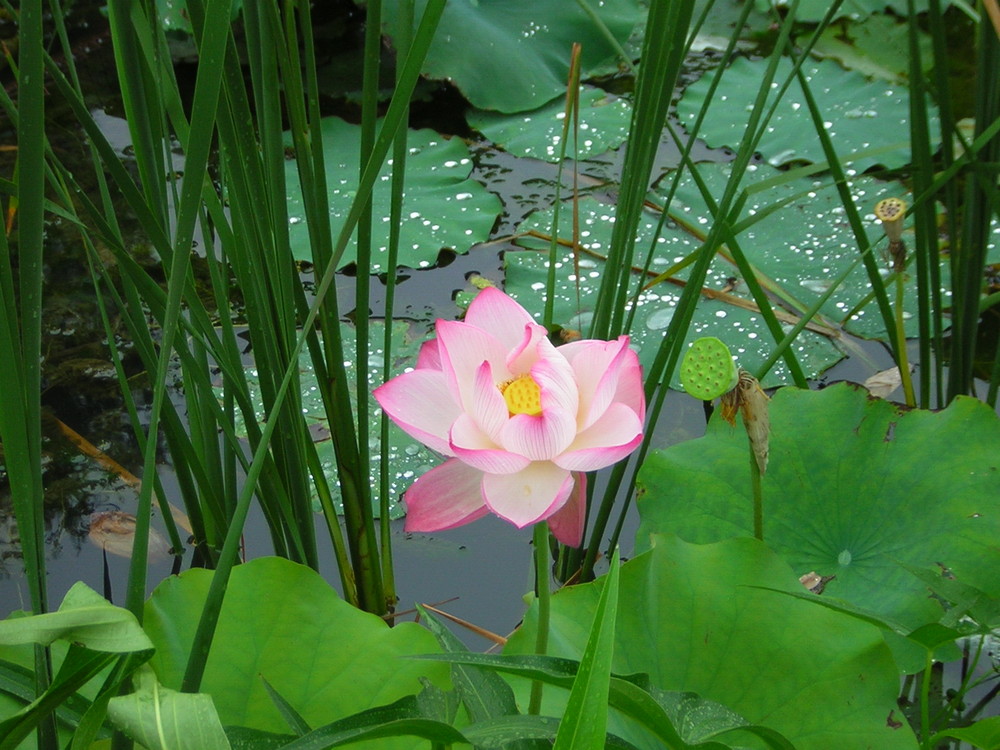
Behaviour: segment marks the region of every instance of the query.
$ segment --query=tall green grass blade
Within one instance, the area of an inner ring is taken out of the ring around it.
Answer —
[[[653,164],[682,59],[687,48],[687,32],[693,12],[693,1],[685,0],[675,3],[655,3],[650,7],[641,57],[643,63],[637,76],[635,101],[616,217],[605,273],[597,298],[590,336],[597,338],[612,338],[623,331],[626,302],[629,297],[630,277],[634,254],[635,228],[640,220]],[[612,485],[620,480],[623,470],[620,464],[612,470],[612,480],[595,517],[582,566],[584,580],[590,577],[611,512],[617,487]]]
[[[620,565],[619,553],[616,548],[611,560],[609,573],[604,579],[604,583],[595,613],[593,622],[554,745],[556,750],[569,750],[586,747],[599,747],[604,740],[606,734],[608,714],[607,710],[611,673],[616,618],[617,614]]]
[[[982,277],[991,222],[1000,205],[996,184],[996,172],[986,165],[1000,163],[1000,137],[994,135],[981,151],[967,178],[963,200],[963,217],[959,248],[952,252],[952,326],[947,397],[949,401],[958,395],[974,393],[974,371],[980,300],[983,283]],[[991,24],[982,19],[979,28],[975,99],[975,135],[979,136],[1000,118],[1000,42]]]
[[[5,234],[0,242],[0,282],[3,295],[3,323],[0,332],[0,360],[6,362],[7,381],[0,394],[0,429],[15,518],[18,528],[32,609],[37,615],[47,610],[45,551],[44,546],[44,492],[42,482],[41,437],[41,326],[45,189],[45,104],[42,11],[41,0],[30,0],[21,4],[18,25],[19,48],[17,70],[18,95],[16,123],[18,142],[16,209],[17,233],[16,262]],[[48,650],[36,645],[34,654],[36,694],[43,695],[49,687],[50,667]],[[55,746],[55,718],[45,711],[38,721],[38,746],[46,748]]]
[[[359,186],[356,198],[338,238],[331,261],[325,269],[315,291],[316,299],[302,323],[303,334],[298,338],[291,354],[291,361],[277,390],[275,401],[278,405],[285,398],[299,353],[319,313],[319,309],[332,285],[337,264],[376,180],[379,169],[386,156],[405,113],[425,55],[444,6],[444,0],[434,0],[428,3],[415,34],[412,48],[404,63],[396,92],[389,106]],[[194,639],[181,688],[188,692],[196,692],[201,681],[231,570],[236,561],[242,529],[246,519],[255,484],[263,467],[269,440],[278,422],[267,420],[248,472],[244,488],[240,495]],[[359,578],[377,561],[372,546],[374,539],[351,539],[354,569]],[[361,601],[365,607],[384,607],[385,601]]]
[[[938,272],[939,254],[936,224],[936,208],[933,200],[914,207],[913,214],[915,227],[914,260],[918,305],[919,359],[925,374],[920,383],[920,404],[924,409],[930,406],[931,379],[930,374],[933,370],[931,348],[932,335],[931,320],[932,312],[936,310],[940,321],[940,282]],[[915,4],[908,0],[909,23],[910,109],[910,136],[912,160],[911,176],[914,194],[924,194],[933,178],[934,166],[932,161],[934,154],[930,139],[927,105],[928,101],[923,74]],[[902,277],[897,277],[897,308],[896,359],[908,391],[912,390],[906,356],[906,344],[902,329]]]
[[[390,355],[393,350],[393,327],[390,323],[394,318],[395,294],[406,169],[407,147],[407,129],[401,128],[393,144],[392,157],[393,170],[391,185],[390,214],[390,230],[387,249],[385,283],[383,356],[384,360],[382,375],[383,383],[391,378],[391,360]],[[380,550],[384,595],[390,610],[394,609],[396,599],[391,527],[389,520],[390,496],[390,462],[383,459],[380,463],[379,493],[380,507]],[[403,57],[408,56],[411,45],[415,11],[413,1],[402,3],[397,13],[394,36],[397,54]],[[380,442],[384,459],[389,440],[390,419],[383,411],[380,417]],[[409,122],[409,111],[403,113],[403,122]],[[401,73],[397,69],[396,75],[397,81]]]
[[[649,178],[682,60],[687,49],[686,36],[693,12],[693,0],[682,0],[678,2],[651,4],[646,23],[646,32],[641,55],[642,65],[636,81],[635,102],[616,215],[617,219],[613,231],[606,272],[595,305],[595,314],[589,335],[598,338],[611,338],[622,332],[630,285],[629,273],[633,263],[635,238],[634,229],[638,225],[649,183]]]

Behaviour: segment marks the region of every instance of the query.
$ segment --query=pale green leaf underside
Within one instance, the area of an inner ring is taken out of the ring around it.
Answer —
[[[288,727],[266,691],[262,676],[313,728],[374,706],[384,705],[421,690],[420,677],[425,676],[438,685],[447,684],[448,665],[408,659],[408,655],[440,652],[431,633],[412,623],[400,623],[391,629],[381,618],[359,610],[344,601],[315,571],[284,559],[268,557],[234,567],[200,690],[212,697],[223,725],[238,725],[271,732],[288,732]],[[162,685],[176,689],[180,684],[197,624],[211,583],[212,571],[193,569],[164,581],[147,601],[144,624],[158,651],[151,662]],[[356,747],[397,749],[427,746],[409,738],[370,742]]]

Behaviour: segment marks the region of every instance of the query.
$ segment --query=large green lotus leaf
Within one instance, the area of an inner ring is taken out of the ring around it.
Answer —
[[[835,18],[849,17],[855,19],[862,19],[874,13],[883,12],[887,6],[898,14],[905,17],[908,12],[906,0],[845,0],[839,9]],[[821,21],[830,7],[828,0],[801,0],[796,13],[796,21],[814,23]],[[770,8],[787,8],[790,4],[789,0],[755,0],[755,7],[763,13]],[[915,0],[915,8],[918,13],[926,12],[929,4],[928,0]],[[941,4],[942,10],[953,4],[948,0],[942,0]]]
[[[909,78],[909,24],[893,16],[876,13],[859,22],[840,27],[827,27],[811,52],[820,57],[837,59],[844,67],[870,77],[876,77],[897,84],[903,83]],[[925,72],[929,71],[933,60],[931,39],[927,33],[919,29],[917,31]]]
[[[506,112],[515,112],[536,109],[565,91],[572,45],[580,42],[583,78],[617,69],[617,52],[599,27],[577,3],[560,0],[457,0],[446,5],[423,67],[423,73],[431,78],[451,80],[475,107]],[[619,44],[624,44],[633,28],[645,16],[636,0],[604,0],[590,5]],[[384,5],[387,19],[399,12],[400,0],[388,0]],[[417,0],[416,7],[418,19],[427,0]]]
[[[615,213],[614,207],[587,198],[580,201],[581,242],[589,252],[578,259],[575,267],[571,253],[561,248],[557,269],[554,323],[587,334],[604,266],[603,255],[609,247]],[[753,370],[760,366],[773,349],[773,340],[759,313],[722,301],[703,297],[699,300],[688,334],[688,341],[704,336],[716,336],[728,345],[744,368]],[[632,343],[644,365],[651,364],[674,313],[682,291],[681,287],[670,283],[661,283],[641,294],[631,333]],[[548,261],[543,242],[524,236],[518,243],[537,249],[505,253],[506,291],[540,319],[543,310]],[[697,235],[669,222],[662,237],[657,239],[651,269],[663,271],[696,249],[700,242]],[[808,375],[815,376],[838,361],[842,356],[824,336],[805,330],[795,344],[796,355]],[[722,258],[715,258],[704,286],[721,290],[735,273],[734,267]],[[637,233],[637,252],[645,253],[652,243],[658,218],[650,212],[643,218]],[[551,232],[552,210],[545,210],[531,215],[519,228],[521,232],[533,230],[546,234]],[[770,372],[765,383],[772,386],[789,381],[789,375],[783,362],[779,362]],[[560,215],[561,238],[572,237],[571,210],[566,206]],[[743,285],[732,294],[743,302],[747,294]],[[696,231],[702,223],[696,216],[691,225]],[[689,275],[686,268],[676,275],[683,280]],[[672,385],[678,387],[676,376]]]
[[[802,67],[841,162],[849,159],[856,152],[878,149],[878,153],[860,156],[852,161],[851,166],[860,173],[872,166],[901,167],[911,161],[909,143],[909,107],[905,89],[880,81],[870,81],[860,74],[845,70],[833,61],[806,61]],[[738,58],[724,73],[699,134],[712,147],[738,148],[743,137],[749,111],[760,87],[768,61]],[[767,161],[776,166],[795,161],[822,162],[825,158],[798,81],[793,81],[769,122],[757,148]],[[705,103],[712,75],[705,75],[686,88],[676,110],[682,123],[691,124]],[[774,81],[778,86],[789,76],[792,66],[789,60],[781,59]],[[937,132],[936,108],[930,116],[932,134]]]
[[[466,115],[469,124],[505,150],[519,156],[535,158],[558,163],[565,116],[565,100],[560,99],[533,111],[512,116],[481,110],[473,110]],[[581,86],[579,104],[579,130],[575,154],[573,148],[572,129],[566,151],[567,158],[584,159],[618,147],[627,139],[631,116],[631,106],[627,100],[610,96],[600,89]]]
[[[308,349],[304,347],[299,359],[299,372],[303,414],[312,436],[338,512],[342,512],[336,461],[327,417],[316,381],[316,375]],[[406,512],[398,498],[414,479],[432,468],[440,459],[434,452],[407,435],[394,423],[390,423],[387,455],[390,462],[390,519],[402,517]],[[365,369],[368,385],[370,418],[368,440],[371,451],[370,481],[373,509],[377,517],[379,511],[379,483],[381,454],[379,449],[380,429],[379,407],[369,393],[382,383],[384,321],[369,321],[370,341],[368,364]],[[414,337],[407,322],[395,321],[392,326],[393,334],[392,372],[395,376],[415,364],[421,340]],[[356,415],[356,382],[358,367],[354,329],[342,323],[341,332],[348,377],[348,387]],[[246,375],[257,421],[263,422],[265,415],[258,372],[252,362],[247,366]],[[247,434],[242,414],[237,413],[235,427],[237,435],[245,438]],[[314,508],[320,510],[318,497],[313,489]],[[220,388],[216,394],[221,398],[222,392]]]
[[[472,164],[467,147],[459,138],[444,138],[432,130],[408,131],[408,154],[405,168],[406,182],[401,225],[398,264],[413,268],[424,268],[435,264],[440,250],[446,248],[464,254],[473,244],[487,239],[501,208],[500,200],[469,176]],[[360,127],[334,117],[322,119],[322,133],[331,226],[336,237],[356,195],[359,177]],[[289,239],[294,257],[306,261],[312,260],[303,199],[295,159],[286,160],[287,206],[289,221]],[[373,227],[372,272],[385,271],[389,233],[391,164],[385,164],[373,190]],[[356,245],[353,238],[340,261],[341,267],[356,261]],[[286,132],[286,142],[291,145],[291,138]]]
[[[741,218],[763,216],[738,237],[741,247],[753,266],[779,286],[782,296],[794,300],[796,309],[805,310],[812,306],[831,285],[836,277],[858,259],[857,245],[845,216],[840,196],[829,178],[788,180],[777,169],[750,165],[743,176],[743,185],[750,194]],[[872,293],[864,266],[860,262],[820,309],[822,315],[856,335],[886,340],[887,332],[874,300],[857,309]],[[910,195],[901,184],[884,182],[863,176],[853,180],[851,193],[857,210],[865,221],[868,242],[885,247],[881,226],[874,216],[875,203],[886,197],[898,197],[910,202]],[[684,176],[669,212],[677,221],[688,227],[709,226],[712,216],[693,180]],[[903,314],[905,330],[910,337],[918,334],[916,284],[915,276],[909,273],[905,278]],[[700,165],[699,173],[713,196],[721,196],[731,171],[730,165]],[[879,266],[889,276],[888,264],[876,249]],[[943,286],[948,277],[948,263],[941,264]],[[904,230],[904,240],[912,245],[912,234]],[[767,210],[783,201],[790,201],[776,211]],[[895,288],[890,285],[890,299],[895,300]]]
[[[666,690],[689,691],[723,704],[752,722],[780,731],[798,750],[911,749],[917,746],[909,727],[890,728],[885,720],[895,708],[899,674],[878,630],[841,614],[776,592],[752,588],[759,586],[801,592],[795,573],[767,547],[751,539],[734,539],[707,545],[690,544],[673,536],[657,536],[653,549],[627,562],[621,570],[619,607],[615,631],[613,671],[620,674],[648,673],[653,685]],[[580,659],[603,581],[565,588],[553,597],[549,646],[550,655]],[[509,640],[504,653],[533,653],[538,608],[532,606],[523,625]],[[648,749],[661,747],[619,720],[608,729]],[[547,688],[542,714],[559,715],[562,692]],[[739,746],[760,746],[750,741],[730,740]],[[675,502],[669,493],[662,502]]]
[[[978,400],[961,397],[940,413],[909,409],[868,397],[861,387],[843,383],[821,391],[779,390],[770,404],[770,461],[762,481],[764,539],[800,575],[811,572],[834,577],[823,593],[872,610],[911,627],[937,621],[942,612],[922,583],[902,566],[906,565],[939,570],[944,565],[959,579],[996,596],[1000,591],[1000,497],[998,493],[1000,426],[997,416]],[[641,496],[638,503],[642,521],[635,541],[645,547],[649,534],[668,531],[696,543],[752,534],[752,505],[746,432],[714,417],[705,436],[649,455],[640,473]]]
[[[844,215],[841,197],[827,176],[821,179],[789,179],[770,167],[750,165],[742,177],[749,195],[741,218],[762,217],[737,237],[751,264],[780,287],[782,298],[795,300],[794,309],[807,310],[857,258],[857,244]],[[820,313],[854,335],[887,340],[884,322],[872,297],[867,274],[860,262],[820,309]],[[876,259],[884,277],[890,274],[885,252],[886,242],[873,208],[883,198],[898,197],[912,204],[912,196],[902,184],[861,176],[852,180],[851,193],[855,206],[865,223],[867,241],[876,247]],[[684,175],[669,213],[680,223],[687,227],[710,226],[711,215],[692,179]],[[916,278],[911,266],[904,276],[903,318],[906,335],[913,338],[919,334]],[[729,164],[699,165],[699,173],[713,196],[720,196],[731,171]],[[1000,262],[1000,223],[994,222],[986,259],[991,263]],[[939,268],[943,295],[949,296],[950,268],[947,257],[941,257]],[[904,221],[903,239],[911,249],[915,244],[909,220]],[[889,299],[895,305],[895,281],[888,286]],[[789,202],[773,212],[768,208],[784,201]]]
[[[409,655],[441,652],[432,634],[411,622],[389,627],[381,618],[361,611],[341,600],[332,588],[312,569],[274,557],[252,560],[233,569],[200,690],[212,696],[222,723],[275,732],[289,731],[265,689],[264,679],[293,706],[310,726],[317,727],[373,706],[383,705],[421,690],[420,677],[427,677],[440,686],[447,686],[448,665],[408,659]],[[193,569],[160,583],[146,604],[144,627],[158,649],[151,663],[161,684],[174,689],[180,687],[187,660],[212,577],[211,570]],[[371,748],[402,748],[419,746],[415,741],[406,739],[365,744]]]

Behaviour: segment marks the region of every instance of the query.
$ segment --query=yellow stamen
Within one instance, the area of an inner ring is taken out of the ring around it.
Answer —
[[[523,375],[513,380],[499,385],[499,387],[507,405],[510,416],[521,414],[526,414],[534,416],[541,414],[542,410],[540,399],[540,389],[538,385],[530,375]]]

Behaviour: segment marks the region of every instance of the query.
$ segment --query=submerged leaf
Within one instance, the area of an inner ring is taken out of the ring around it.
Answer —
[[[136,519],[133,515],[118,511],[109,511],[92,514],[87,537],[91,542],[100,548],[115,555],[127,558],[131,557],[135,539]],[[148,534],[148,558],[154,560],[162,558],[168,554],[171,545],[154,529],[150,528]]]

